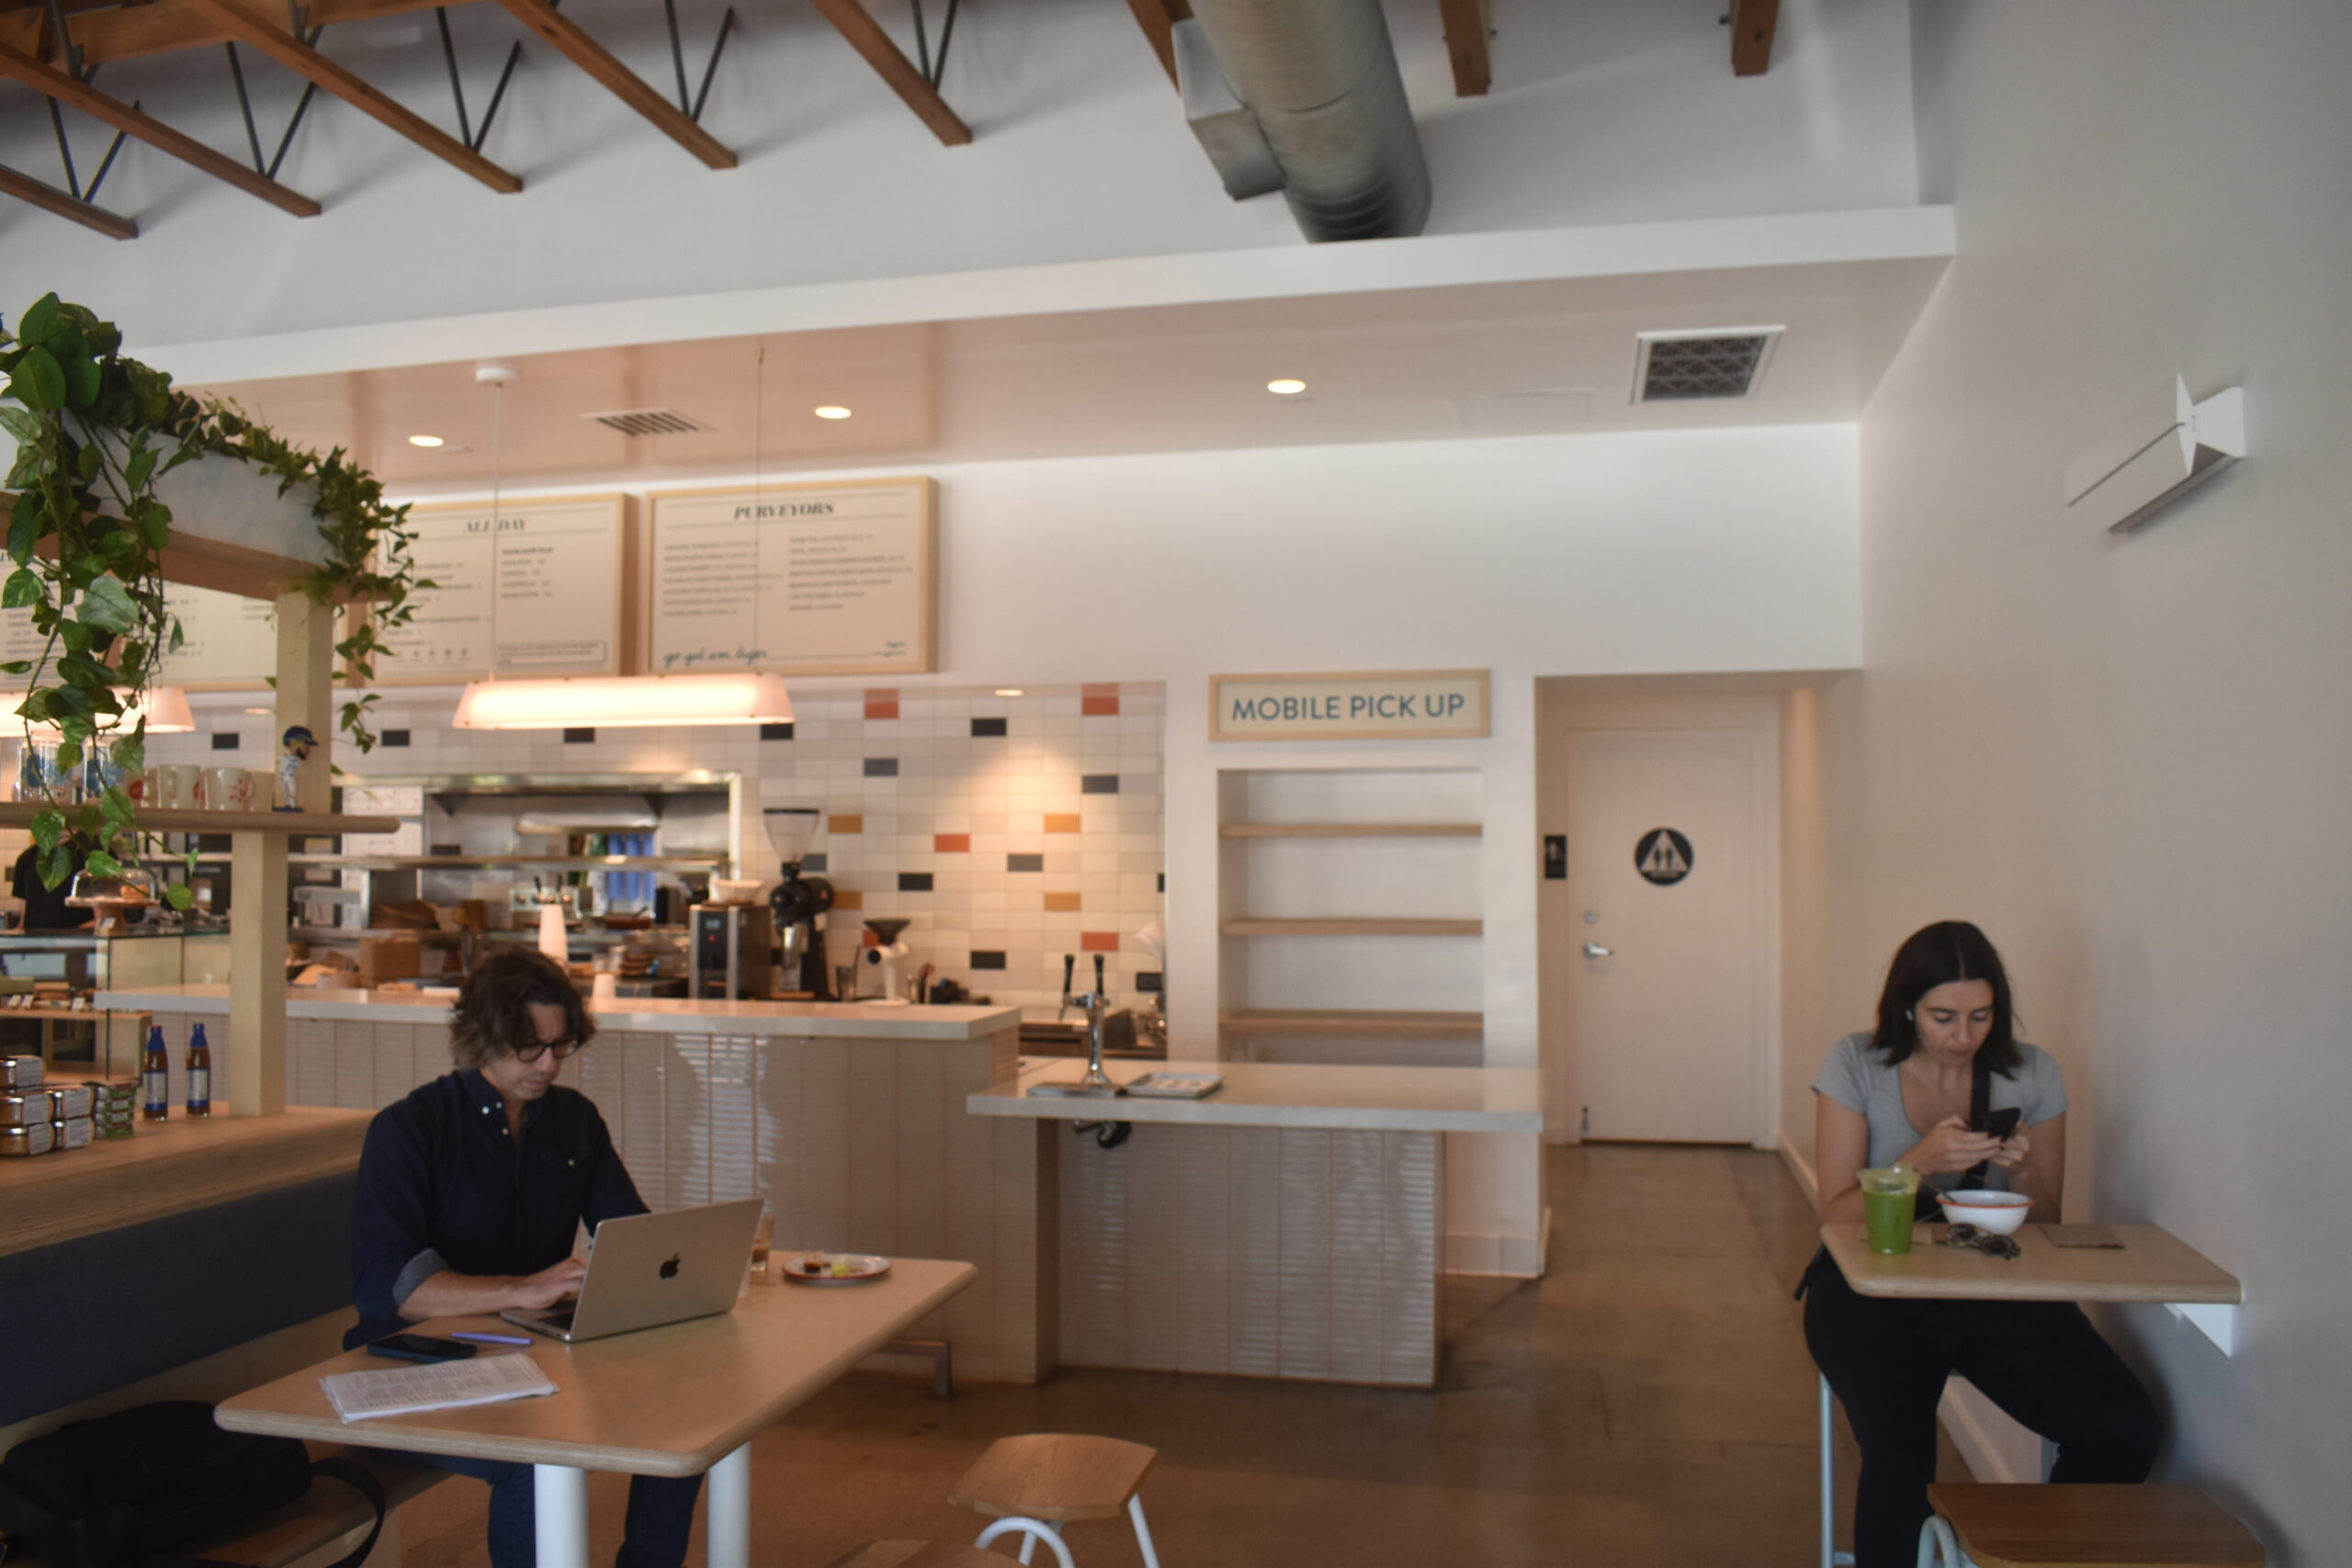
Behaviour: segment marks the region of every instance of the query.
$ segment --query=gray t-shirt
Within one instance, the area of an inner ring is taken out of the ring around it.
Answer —
[[[1925,1133],[1913,1127],[1903,1104],[1899,1066],[1870,1048],[1871,1034],[1860,1032],[1842,1038],[1832,1049],[1811,1087],[1815,1091],[1865,1116],[1869,1131],[1868,1164],[1875,1168],[1892,1165],[1918,1143]],[[1996,1073],[1991,1078],[1990,1103],[1993,1109],[2020,1108],[2023,1126],[2036,1126],[2064,1112],[2068,1105],[2063,1077],[2053,1058],[2034,1045],[2018,1042],[2021,1063],[2011,1077]],[[1996,1165],[1988,1168],[1987,1181],[1990,1190],[2010,1190],[2009,1173]],[[1958,1188],[1962,1177],[1955,1173],[1927,1179],[1927,1184],[1944,1191]]]

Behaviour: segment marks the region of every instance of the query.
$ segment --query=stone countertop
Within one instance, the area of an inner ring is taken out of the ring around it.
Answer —
[[[602,1001],[582,998],[601,1029],[646,1032],[955,1041],[981,1039],[1019,1026],[1019,1009],[1008,1007],[882,1006],[874,1004],[807,1003],[624,998]],[[288,991],[288,1017],[299,1020],[365,1022],[439,1022],[455,995],[295,987]],[[97,1008],[225,1017],[230,1008],[226,985],[184,985],[104,991],[94,999]]]
[[[1541,1133],[1544,1125],[1541,1071],[1523,1068],[1413,1067],[1172,1061],[1163,1065],[1168,1072],[1220,1072],[1226,1082],[1215,1095],[1195,1100],[1123,1097],[1106,1100],[1031,1096],[1027,1091],[1037,1083],[1075,1081],[1084,1074],[1084,1061],[1023,1058],[1020,1077],[967,1097],[966,1109],[974,1115],[1049,1120],[1417,1132]],[[1139,1064],[1109,1064],[1111,1077],[1122,1082],[1142,1075]]]

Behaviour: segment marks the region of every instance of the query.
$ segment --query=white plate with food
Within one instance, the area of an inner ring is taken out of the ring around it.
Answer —
[[[891,1267],[888,1258],[874,1255],[809,1252],[778,1254],[783,1277],[798,1283],[815,1285],[840,1285],[860,1283],[885,1275]]]

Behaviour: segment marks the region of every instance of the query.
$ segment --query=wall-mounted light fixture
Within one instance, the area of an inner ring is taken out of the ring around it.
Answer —
[[[2184,378],[2177,377],[2174,387],[2152,399],[2066,467],[2064,491],[2068,511],[2112,532],[2130,532],[2167,506],[2219,475],[2247,454],[2243,387],[2233,387],[2199,402],[2191,399]]]
[[[777,674],[744,671],[708,674],[478,681],[464,688],[452,727],[479,729],[526,729],[790,723],[794,716],[783,679]]]

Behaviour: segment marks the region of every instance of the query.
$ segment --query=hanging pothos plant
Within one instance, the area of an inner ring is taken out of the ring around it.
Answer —
[[[404,507],[386,504],[380,481],[334,450],[323,456],[291,445],[232,405],[175,391],[164,373],[121,355],[117,327],[49,293],[24,312],[11,336],[0,322],[0,422],[18,445],[7,479],[6,577],[0,583],[0,608],[26,611],[44,644],[38,658],[0,663],[0,675],[29,687],[18,712],[29,743],[36,728],[57,735],[56,768],[40,776],[43,807],[30,823],[45,885],[56,888],[84,862],[96,874],[117,874],[139,831],[135,805],[122,784],[144,770],[144,695],[164,657],[182,644],[182,629],[165,604],[161,557],[171,537],[172,512],[155,494],[160,477],[196,459],[234,459],[277,479],[279,494],[308,485],[326,558],[297,584],[317,603],[368,600],[370,611],[336,647],[346,680],[368,681],[386,631],[409,623],[411,592],[433,585],[415,577]],[[59,784],[103,753],[105,788],[77,807],[60,798]],[[370,694],[343,704],[340,725],[363,751],[371,748]],[[164,890],[174,908],[188,908],[190,889],[175,883]]]

